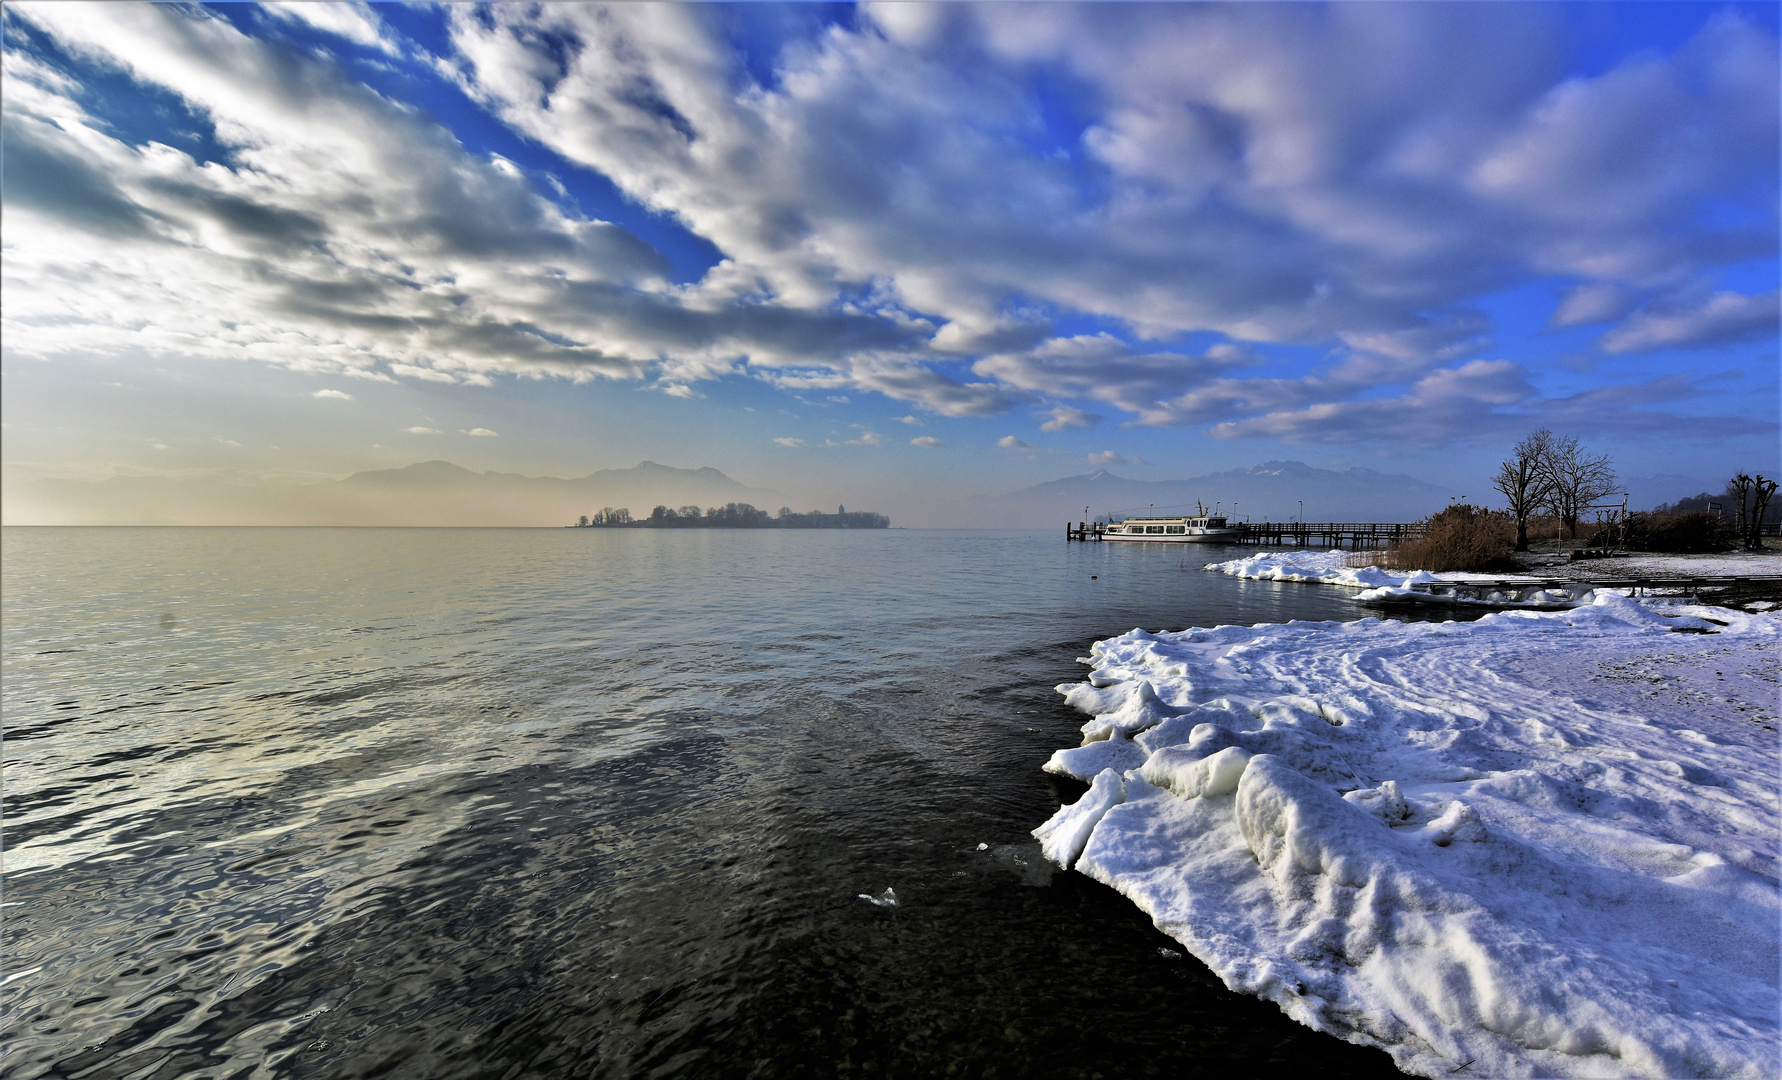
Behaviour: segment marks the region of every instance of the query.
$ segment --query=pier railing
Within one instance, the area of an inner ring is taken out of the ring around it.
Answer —
[[[1242,523],[1238,543],[1305,546],[1315,544],[1354,549],[1382,548],[1394,543],[1421,537],[1425,529],[1424,523],[1324,522],[1294,522],[1274,523]]]

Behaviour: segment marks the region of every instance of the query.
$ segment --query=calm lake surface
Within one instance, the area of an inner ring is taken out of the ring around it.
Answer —
[[[1286,1067],[1324,1075],[1391,1075],[1390,1059],[1299,1027],[1268,1004],[1232,995],[1119,895],[1077,874],[1051,873],[1027,833],[1082,789],[1038,771],[1083,721],[1050,688],[1079,678],[1089,642],[1130,629],[1357,617],[1343,589],[1239,580],[1197,569],[1236,550],[1065,543],[1060,532],[183,529],[8,529],[4,531],[5,986],[0,992],[0,1072],[10,1077],[387,1076],[1000,1077],[1189,1076]],[[867,903],[891,887],[898,907]]]

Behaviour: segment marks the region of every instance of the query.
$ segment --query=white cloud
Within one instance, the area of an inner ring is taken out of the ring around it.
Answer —
[[[1041,425],[1041,430],[1051,432],[1092,426],[1100,422],[1102,416],[1081,409],[1065,406],[1061,406],[1043,413],[1050,418]]]
[[[938,438],[930,436],[919,436],[910,440],[910,445],[925,448],[935,448],[945,446],[944,442]]]
[[[415,435],[434,435],[441,434],[440,429],[424,426],[413,426],[402,429],[404,433]]]
[[[671,383],[663,386],[663,392],[668,396],[683,399],[701,398],[705,396],[696,391],[689,385],[682,383]]]
[[[393,373],[400,376],[434,382],[450,384],[455,384],[459,381],[450,374],[429,368],[393,362],[389,364],[389,370]]]
[[[492,438],[499,437],[497,432],[485,427],[476,427],[462,433],[472,437],[485,437]]]
[[[1025,450],[1033,449],[1032,445],[1013,435],[1008,435],[998,440],[997,446],[1004,449]]]
[[[1435,372],[1419,380],[1404,397],[1317,403],[1300,410],[1271,412],[1259,417],[1215,425],[1211,433],[1220,438],[1265,435],[1291,442],[1349,442],[1369,438],[1390,424],[1396,427],[1400,441],[1412,445],[1430,446],[1500,434],[1506,426],[1497,415],[1497,407],[1534,401],[1536,395],[1523,367],[1506,360],[1480,361]]]
[[[1621,326],[1604,335],[1600,347],[1612,354],[1645,351],[1666,347],[1695,347],[1721,344],[1766,336],[1776,338],[1782,313],[1777,293],[1746,295],[1730,292],[1718,292],[1693,305],[1664,307],[1652,306],[1637,312]]]
[[[726,288],[763,288],[797,306],[826,303],[844,283],[873,280],[906,306],[947,319],[934,343],[945,350],[1011,352],[982,343],[1025,326],[1000,303],[1010,291],[1130,321],[1148,334],[1213,329],[1250,341],[1301,341],[1416,334],[1425,318],[1525,271],[1597,274],[1665,263],[1701,192],[1731,192],[1771,222],[1774,208],[1751,203],[1750,180],[1769,173],[1775,149],[1774,39],[1735,16],[1721,17],[1676,56],[1636,59],[1601,76],[1558,82],[1559,30],[1541,9],[1156,6],[1119,19],[1095,7],[987,5],[916,16],[899,8],[870,16],[887,35],[832,31],[806,49],[786,53],[776,87],[752,87],[713,19],[701,12],[563,7],[534,18],[521,8],[454,19],[471,86],[516,127],[612,177],[633,196],[683,217],[732,257]],[[1024,153],[1011,134],[1033,123],[1020,86],[1024,64],[1064,64],[1100,106],[1082,141],[1112,185],[1104,213],[1088,216],[1067,161]],[[841,148],[874,147],[872,162],[840,169]],[[1733,230],[1768,251],[1767,224]],[[1680,146],[1694,152],[1687,168],[1671,167]]]
[[[328,399],[348,401],[354,400],[352,395],[345,392],[326,388],[313,392],[312,397],[319,399]]]
[[[777,437],[772,440],[777,444],[786,447],[801,447],[805,445],[805,439],[794,437]]]
[[[845,441],[849,445],[876,446],[882,444],[882,437],[876,432],[866,431],[857,438]]]
[[[85,109],[79,69],[14,48],[6,66],[8,348],[13,354],[232,358],[338,377],[490,384],[494,373],[630,380],[687,397],[701,381],[741,373],[817,397],[877,393],[943,416],[982,416],[1069,400],[1117,411],[1138,425],[1274,423],[1324,406],[1391,439],[1390,417],[1364,407],[1485,352],[1492,328],[1474,300],[1548,274],[1575,283],[1553,324],[1582,325],[1622,317],[1639,298],[1701,290],[1722,266],[1776,255],[1776,39],[1736,14],[1721,15],[1675,53],[1641,55],[1596,75],[1562,79],[1566,29],[1539,5],[1234,5],[885,7],[781,51],[765,86],[726,36],[727,14],[700,6],[492,5],[452,8],[449,74],[517,131],[610,178],[628,197],[709,239],[726,257],[698,283],[674,285],[670,263],[626,229],[563,210],[551,178],[465,146],[426,115],[364,87],[324,52],[251,39],[223,18],[162,5],[8,7],[67,54],[168,92],[213,128],[225,160],[205,163],[162,143],[128,143]],[[1765,297],[1703,299],[1698,310],[1650,304],[1601,341],[1610,352],[1715,344],[1759,332]],[[280,7],[271,13],[395,55],[394,36],[368,5]],[[1244,341],[1330,346],[1333,369],[1300,379],[1243,379]],[[1036,70],[1064,73],[1087,112],[1082,137],[1054,152],[1030,87]],[[1097,315],[1122,333],[1059,336],[1043,311]],[[1058,405],[1042,430],[1081,428],[1099,413]],[[1191,332],[1230,338],[1199,353],[1159,349]]]
[[[1535,391],[1526,368],[1507,360],[1476,361],[1431,372],[1400,395],[1343,401],[1329,401],[1216,425],[1211,433],[1222,438],[1263,436],[1304,443],[1378,443],[1431,449],[1455,443],[1502,442],[1543,426],[1574,433],[1644,434],[1664,433],[1674,437],[1717,437],[1775,431],[1774,421],[1721,415],[1708,420],[1676,412],[1676,406],[1704,392],[1704,380],[1667,376],[1632,384],[1598,387],[1563,398],[1543,398]]]
[[[1141,458],[1129,456],[1110,450],[1093,452],[1086,456],[1089,464],[1100,467],[1111,465],[1146,465],[1151,464]]]
[[[1549,319],[1552,327],[1566,327],[1611,321],[1622,316],[1633,306],[1635,299],[1626,288],[1610,283],[1591,283],[1569,289]]]
[[[362,46],[379,49],[392,55],[400,51],[381,19],[366,3],[334,3],[305,0],[293,3],[263,3],[261,9],[280,19],[303,22],[316,29],[333,34]]]

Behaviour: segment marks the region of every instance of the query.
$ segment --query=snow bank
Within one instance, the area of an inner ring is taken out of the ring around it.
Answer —
[[[1385,586],[1363,590],[1352,597],[1355,602],[1366,606],[1435,605],[1458,607],[1481,607],[1496,610],[1518,609],[1541,610],[1555,610],[1589,602],[1594,592],[1581,586],[1577,590],[1536,588],[1532,584],[1526,588],[1509,588],[1486,590],[1477,595],[1446,592],[1439,594],[1418,591],[1406,586]],[[1451,574],[1447,580],[1465,581]]]
[[[1382,1046],[1409,1073],[1490,1076],[1782,1076],[1778,1021],[1779,924],[1776,657],[1782,617],[1597,593],[1588,605],[1560,612],[1503,612],[1469,623],[1297,623],[1122,635],[1094,646],[1090,682],[1058,687],[1068,701],[1091,714],[1082,747],[1057,754],[1047,766],[1093,783],[1089,793],[1036,830],[1048,858],[1101,880],[1131,898],[1235,990],[1271,999],[1299,1021],[1355,1042]]]
[[[1206,564],[1203,569],[1223,572],[1236,577],[1265,580],[1312,582],[1367,588],[1393,586],[1404,587],[1414,582],[1441,580],[1427,571],[1392,572],[1373,567],[1352,568],[1345,565],[1348,552],[1333,550],[1326,552],[1299,551],[1262,553],[1242,559]]]

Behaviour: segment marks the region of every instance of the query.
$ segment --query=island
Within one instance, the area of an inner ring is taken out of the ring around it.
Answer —
[[[849,512],[841,505],[834,514],[817,511],[798,513],[785,506],[772,515],[749,504],[732,502],[720,507],[705,509],[692,505],[675,508],[657,505],[646,518],[634,518],[628,508],[605,508],[591,516],[581,516],[572,528],[782,528],[805,529],[887,529],[891,523],[888,516],[868,511]]]

